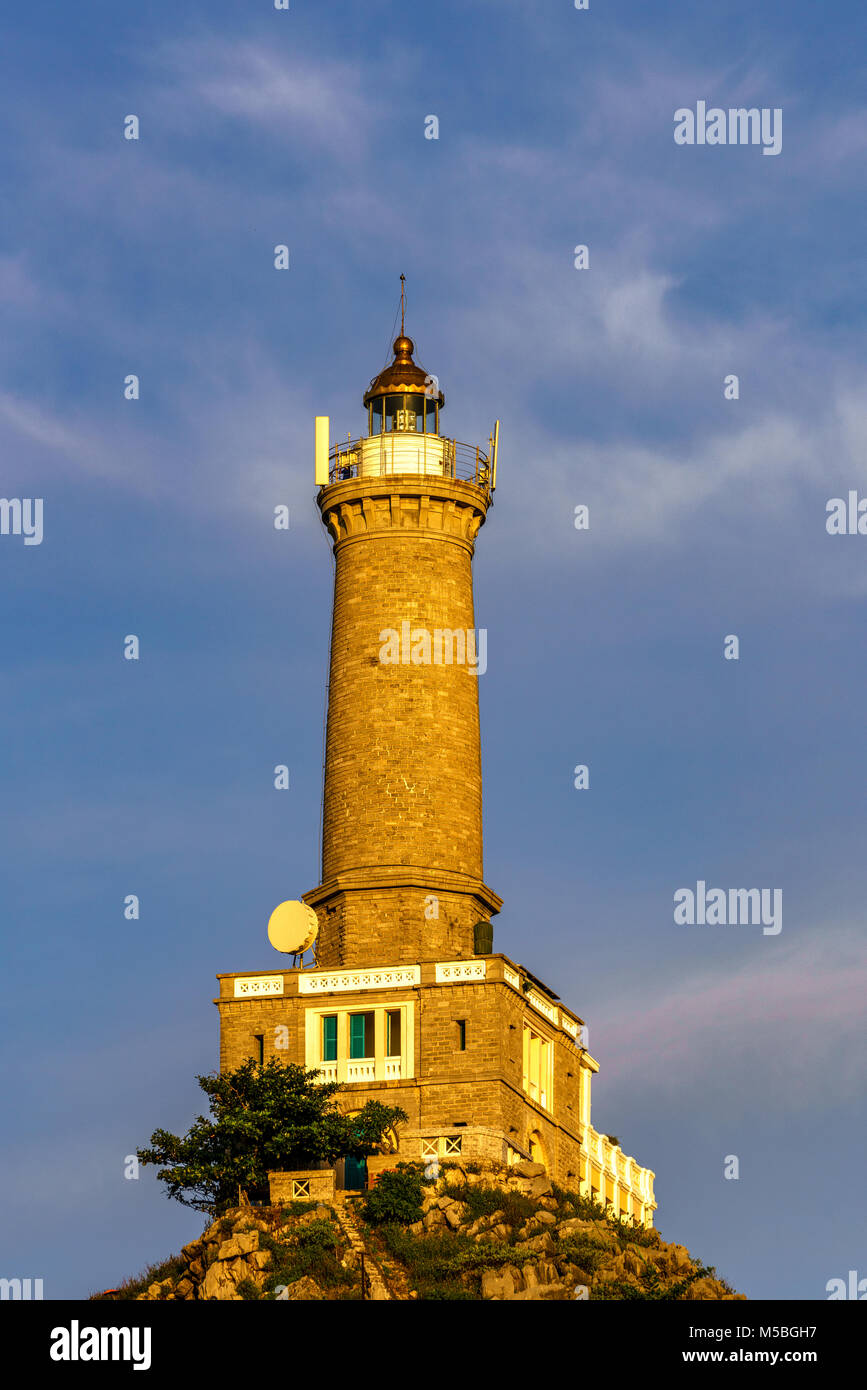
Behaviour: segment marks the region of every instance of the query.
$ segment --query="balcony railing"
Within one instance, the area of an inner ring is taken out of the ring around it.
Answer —
[[[329,483],[354,478],[377,477],[399,475],[420,475],[458,479],[472,483],[490,494],[491,470],[489,458],[480,448],[436,435],[415,432],[393,431],[374,436],[345,441],[332,446],[329,453]]]

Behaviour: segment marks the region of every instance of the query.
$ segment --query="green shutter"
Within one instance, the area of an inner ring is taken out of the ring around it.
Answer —
[[[323,1016],[322,1060],[326,1062],[333,1062],[337,1060],[337,1015]]]
[[[365,1047],[365,1014],[352,1014],[350,1018],[350,1059],[361,1059],[366,1056]]]

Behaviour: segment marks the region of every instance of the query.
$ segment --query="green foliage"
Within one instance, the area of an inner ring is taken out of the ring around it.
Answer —
[[[635,1300],[658,1301],[680,1301],[687,1297],[690,1285],[698,1279],[711,1273],[710,1269],[703,1267],[691,1272],[673,1284],[664,1285],[661,1280],[659,1271],[656,1266],[648,1264],[639,1279],[638,1285],[619,1280],[607,1282],[594,1288],[590,1298],[595,1301]]]
[[[336,1228],[330,1220],[321,1218],[300,1227],[295,1238],[299,1248],[310,1249],[316,1249],[322,1251],[337,1251],[339,1243]]]
[[[660,1242],[659,1234],[655,1229],[645,1227],[631,1217],[617,1217],[611,1204],[605,1206],[593,1196],[587,1196],[552,1184],[554,1196],[558,1204],[556,1215],[558,1221],[575,1217],[580,1219],[602,1223],[617,1236],[618,1240],[624,1245],[629,1243],[641,1246],[658,1246]]]
[[[422,1217],[422,1195],[424,1183],[424,1171],[421,1165],[412,1163],[398,1163],[395,1169],[383,1171],[379,1176],[373,1188],[369,1192],[361,1215],[372,1225],[391,1223],[412,1224]]]
[[[537,1209],[537,1204],[529,1196],[486,1184],[450,1185],[446,1189],[448,1195],[467,1205],[469,1220],[499,1215],[503,1223],[518,1230]]]
[[[281,1207],[279,1220],[283,1223],[289,1222],[293,1218],[310,1212],[314,1210],[319,1206],[318,1202],[311,1200],[294,1199],[286,1203]]]
[[[433,1299],[478,1298],[481,1270],[511,1264],[535,1263],[538,1258],[534,1253],[504,1241],[476,1242],[460,1232],[438,1231],[415,1237],[396,1223],[382,1227],[381,1235],[388,1251],[404,1264],[410,1283],[424,1300]]]
[[[594,1241],[589,1237],[578,1237],[560,1241],[559,1252],[567,1259],[578,1266],[589,1275],[594,1273],[605,1256],[610,1253],[608,1247]]]
[[[266,1233],[260,1234],[260,1247],[271,1251],[272,1261],[261,1297],[272,1298],[276,1289],[282,1285],[287,1285],[304,1276],[309,1276],[324,1289],[341,1291],[357,1283],[357,1276],[343,1267],[340,1261],[343,1249],[338,1231],[330,1221],[321,1219],[299,1227],[290,1242],[286,1244],[286,1231],[282,1232],[280,1241]]]
[[[344,1117],[333,1104],[340,1083],[318,1083],[317,1072],[273,1059],[263,1064],[249,1059],[233,1072],[197,1077],[200,1088],[208,1096],[211,1119],[199,1116],[186,1136],[179,1137],[159,1128],[151,1135],[151,1148],[136,1150],[142,1165],[163,1165],[156,1177],[166,1185],[167,1195],[188,1206],[213,1214],[237,1203],[240,1189],[252,1200],[268,1201],[268,1170],[301,1170],[320,1160],[330,1163],[343,1153],[361,1158],[374,1151],[391,1125],[407,1118],[403,1110],[370,1101],[357,1116]]]
[[[257,1301],[262,1300],[264,1296],[263,1292],[257,1284],[250,1278],[245,1278],[236,1284],[236,1292],[246,1301]]]

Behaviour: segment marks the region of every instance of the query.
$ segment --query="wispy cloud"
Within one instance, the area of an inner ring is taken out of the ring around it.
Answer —
[[[785,944],[776,940],[760,943],[751,959],[730,967],[717,958],[712,966],[672,980],[664,986],[613,998],[597,1010],[605,1021],[593,1037],[604,1064],[605,1081],[615,1086],[634,1083],[637,1070],[645,1074],[656,1092],[684,1097],[705,1086],[723,1084],[730,1103],[741,1109],[764,1105],[772,1095],[774,1106],[809,1113],[819,1092],[828,1103],[862,1096],[867,1073],[867,1051],[852,1044],[862,1029],[867,985],[867,944],[859,930],[817,924],[810,935]]]

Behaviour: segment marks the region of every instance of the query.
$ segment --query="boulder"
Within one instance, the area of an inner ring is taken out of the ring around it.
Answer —
[[[625,1272],[634,1276],[639,1276],[643,1273],[645,1263],[636,1253],[633,1249],[627,1248],[620,1257]]]
[[[601,1245],[611,1248],[619,1248],[619,1243],[614,1233],[601,1223],[583,1220],[579,1218],[571,1218],[560,1223],[556,1230],[560,1240],[567,1240],[571,1238],[588,1238]]]
[[[259,1249],[259,1231],[235,1235],[220,1245],[217,1252],[217,1260],[223,1260],[233,1259],[250,1254]]]
[[[540,1260],[537,1264],[526,1264],[523,1269],[525,1283],[528,1290],[535,1287],[561,1282],[556,1265],[551,1260]]]
[[[533,1236],[524,1242],[523,1249],[548,1255],[556,1253],[556,1247],[553,1239],[550,1233],[546,1231]]]
[[[574,1297],[574,1290],[561,1282],[549,1285],[540,1285],[505,1296],[505,1301],[572,1301]]]
[[[486,1299],[505,1299],[513,1296],[516,1291],[525,1288],[522,1272],[516,1267],[511,1265],[505,1265],[498,1269],[487,1269],[482,1273],[481,1288],[482,1297]]]
[[[199,1295],[201,1299],[227,1301],[242,1301],[236,1290],[236,1284],[237,1280],[234,1273],[234,1264],[230,1261],[216,1261],[209,1266],[200,1288]]]
[[[325,1296],[319,1285],[309,1276],[304,1276],[287,1286],[284,1297],[288,1301],[304,1301],[323,1300]]]
[[[552,1193],[552,1186],[550,1180],[543,1174],[538,1176],[519,1180],[518,1190],[524,1195],[537,1200]]]
[[[546,1170],[543,1164],[533,1162],[528,1160],[524,1160],[513,1166],[510,1170],[511,1174],[521,1178],[535,1178],[546,1174]]]

